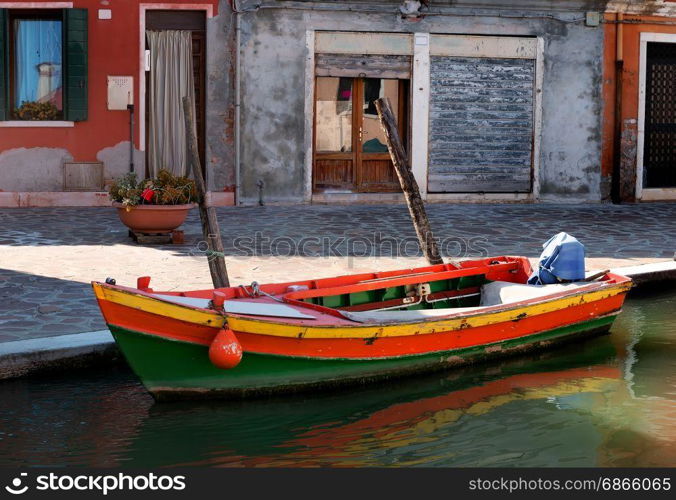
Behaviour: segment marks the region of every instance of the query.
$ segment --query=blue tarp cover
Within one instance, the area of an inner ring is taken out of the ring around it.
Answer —
[[[540,285],[558,283],[562,281],[578,281],[585,278],[585,250],[583,245],[575,238],[564,232],[560,232],[549,240],[543,246],[544,249],[540,257],[538,268],[530,277],[528,281],[529,284]]]

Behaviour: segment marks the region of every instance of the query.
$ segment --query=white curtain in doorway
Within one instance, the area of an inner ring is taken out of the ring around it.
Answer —
[[[187,149],[182,98],[188,96],[193,104],[193,116],[195,116],[194,107],[194,89],[192,55],[192,37],[190,31],[164,30],[146,32],[151,58],[149,93],[148,164],[150,174],[155,177],[160,169],[166,169],[177,175],[188,175]]]

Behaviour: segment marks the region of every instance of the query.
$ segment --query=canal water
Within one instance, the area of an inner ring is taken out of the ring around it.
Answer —
[[[363,389],[269,400],[155,404],[127,368],[118,367],[0,383],[0,466],[48,466],[65,465],[153,467],[179,465],[234,466],[673,466],[676,462],[676,292],[631,296],[610,334],[546,353]]]

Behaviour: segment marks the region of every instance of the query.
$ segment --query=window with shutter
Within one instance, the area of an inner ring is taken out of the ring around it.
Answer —
[[[65,119],[71,121],[82,121],[87,119],[88,105],[87,106],[88,85],[87,70],[88,48],[87,9],[64,9],[63,13],[64,27],[65,93]]]
[[[87,41],[87,9],[0,9],[0,120],[29,120],[33,121],[58,120],[81,121],[87,118]]]

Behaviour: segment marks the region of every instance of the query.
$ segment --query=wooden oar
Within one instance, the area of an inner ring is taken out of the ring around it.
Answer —
[[[611,271],[607,269],[596,273],[585,278],[581,281],[588,282],[595,281],[595,280],[604,276]]]
[[[215,209],[206,205],[206,191],[203,173],[198,152],[198,144],[196,136],[191,102],[188,97],[183,97],[182,101],[184,113],[189,163],[192,167],[196,187],[199,199],[199,210],[203,236],[207,244],[207,257],[213,284],[215,288],[230,287],[226,265],[224,259],[224,251]]]

